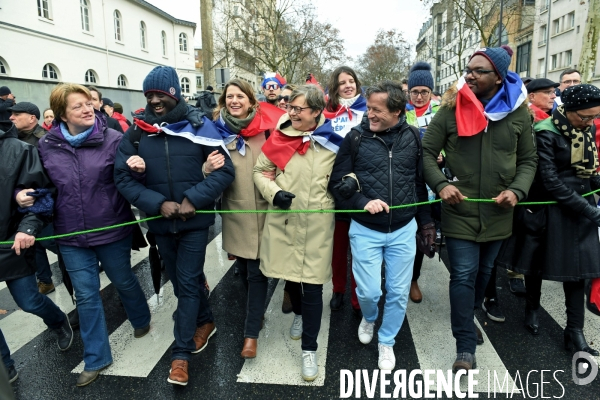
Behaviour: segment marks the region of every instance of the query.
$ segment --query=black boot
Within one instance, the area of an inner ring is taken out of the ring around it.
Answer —
[[[571,328],[567,327],[564,332],[565,349],[570,351],[573,350],[577,352],[582,351],[586,352],[593,356],[599,356],[600,354],[597,350],[591,348],[587,343],[583,333],[583,330],[579,328]]]
[[[344,293],[340,293],[334,292],[332,298],[330,302],[330,308],[335,311],[340,310],[342,306],[343,303]]]
[[[68,316],[69,322],[72,328],[75,329],[79,327],[79,316],[77,308],[75,308]]]
[[[539,333],[539,328],[538,309],[526,308],[525,323],[524,322],[525,327],[532,335],[537,336]]]

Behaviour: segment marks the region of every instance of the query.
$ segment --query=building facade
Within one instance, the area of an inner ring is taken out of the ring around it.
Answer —
[[[175,18],[142,0],[39,0],[35,1],[3,2],[0,12],[0,29],[3,33],[0,49],[0,85],[8,85],[19,101],[31,101],[41,109],[48,107],[48,96],[57,82],[69,82],[96,86],[103,92],[103,96],[124,105],[125,113],[144,106],[144,100],[141,94],[143,80],[149,71],[158,65],[172,66],[177,70],[184,95],[190,95],[195,91],[196,81],[193,40],[196,24]]]

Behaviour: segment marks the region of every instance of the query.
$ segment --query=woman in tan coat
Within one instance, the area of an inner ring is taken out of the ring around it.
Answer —
[[[288,114],[281,117],[277,130],[273,132],[265,144],[254,168],[254,181],[259,191],[269,203],[269,209],[281,209],[302,210],[317,209],[334,210],[334,200],[327,188],[337,151],[343,139],[332,130],[330,122],[322,114],[325,104],[323,93],[315,85],[304,85],[293,91],[287,105]],[[292,339],[302,339],[302,375],[305,380],[314,380],[318,374],[316,355],[318,334],[320,327],[323,304],[322,294],[323,284],[331,280],[331,265],[334,223],[334,213],[269,213],[266,218],[260,255],[261,259],[260,269],[266,277],[285,279],[288,283],[295,317],[290,332]],[[268,179],[263,172],[276,171],[275,180]]]
[[[264,103],[259,104],[254,95],[252,87],[244,81],[235,78],[226,85],[218,101],[218,106],[214,114],[215,123],[225,142],[235,169],[236,178],[222,195],[222,210],[267,210],[268,203],[254,185],[252,178],[253,168],[266,140],[266,131],[275,128],[276,122],[282,111],[275,107]],[[257,351],[257,342],[264,312],[268,281],[259,268],[260,263],[259,256],[263,228],[266,213],[251,213],[229,214],[222,214],[223,249],[237,258],[237,263],[247,289],[247,311],[244,336],[244,345],[241,354],[242,358],[255,358]],[[206,174],[223,165],[224,156],[215,151],[203,166],[203,170]]]

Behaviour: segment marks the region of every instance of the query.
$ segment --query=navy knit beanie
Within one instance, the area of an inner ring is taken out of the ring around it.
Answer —
[[[480,55],[488,59],[492,64],[497,74],[504,80],[506,77],[513,53],[513,50],[509,46],[503,45],[500,47],[492,47],[482,48],[478,50],[472,55],[470,59],[477,55]]]
[[[143,84],[143,89],[144,95],[151,91],[161,92],[179,101],[181,94],[181,89],[177,73],[174,68],[166,66],[157,66],[145,77]]]
[[[432,90],[434,85],[433,78],[431,72],[431,65],[425,62],[421,61],[414,64],[411,68],[409,73],[408,82],[408,89],[410,90],[416,86],[425,86]]]

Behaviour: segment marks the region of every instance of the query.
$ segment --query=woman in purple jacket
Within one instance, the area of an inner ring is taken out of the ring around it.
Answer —
[[[50,104],[55,116],[55,120],[49,132],[39,143],[40,156],[50,178],[57,187],[57,196],[54,213],[54,224],[55,234],[62,234],[102,227],[122,223],[132,219],[130,206],[117,190],[113,177],[115,154],[123,134],[106,127],[106,118],[93,108],[90,93],[87,88],[76,84],[61,84],[51,92]],[[130,258],[132,227],[121,228],[56,239],[74,287],[80,320],[80,329],[84,347],[84,370],[77,379],[77,386],[85,386],[97,378],[99,371],[112,363],[108,334],[100,293],[99,262],[118,292],[134,330],[135,338],[144,336],[149,330],[151,317],[144,293],[131,269]]]

